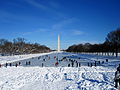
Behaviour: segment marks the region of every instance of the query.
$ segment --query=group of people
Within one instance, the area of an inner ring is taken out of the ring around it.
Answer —
[[[98,61],[93,62],[95,63],[89,63],[88,61],[88,66],[90,67],[95,66],[96,67],[98,65],[106,63],[105,62],[105,61],[100,61],[102,62]],[[106,62],[109,62],[108,61],[108,59],[106,59]]]
[[[71,67],[69,66],[74,67],[80,67],[81,65],[81,63],[76,60],[72,60],[70,59],[68,60],[72,63],[68,64],[68,67]]]
[[[0,64],[0,67],[5,66],[6,67],[11,66],[9,67],[13,66],[17,67],[21,65],[21,62],[12,62],[14,63],[10,63]],[[26,65],[30,65],[32,63],[30,61],[26,61],[25,64]]]
[[[15,64],[11,63],[0,64],[0,67],[5,66],[6,67],[11,66],[9,67],[14,66],[16,67],[21,65],[21,62],[17,62],[19,63],[13,63]]]

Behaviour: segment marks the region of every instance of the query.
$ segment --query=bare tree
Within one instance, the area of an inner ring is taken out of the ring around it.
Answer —
[[[116,54],[116,58],[118,56],[118,52],[120,43],[120,28],[116,30],[109,33],[108,34],[106,38],[106,42],[112,43],[111,44],[113,48],[113,50]]]

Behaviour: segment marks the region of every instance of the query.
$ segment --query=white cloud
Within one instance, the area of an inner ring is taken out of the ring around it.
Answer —
[[[26,0],[28,3],[38,8],[44,9],[48,9],[48,7],[46,7],[46,6],[39,3],[34,0]]]
[[[68,24],[72,23],[77,19],[75,18],[68,18],[70,19],[65,19],[57,23],[52,26],[52,29],[56,30],[61,28],[67,25],[68,27]]]
[[[74,30],[73,33],[75,35],[83,35],[85,33],[79,30]]]
[[[25,32],[21,34],[25,36],[26,35],[30,35],[34,33],[38,33],[41,32],[39,33],[43,32],[47,32],[49,30],[45,29],[38,29],[33,31],[27,32]]]

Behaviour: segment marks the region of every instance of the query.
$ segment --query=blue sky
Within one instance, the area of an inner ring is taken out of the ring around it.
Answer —
[[[33,43],[37,42],[43,45],[45,45],[51,48],[52,49],[56,49],[57,47],[57,37],[59,33],[61,37],[61,48],[64,49],[69,48],[67,47],[73,44],[76,44],[88,42],[93,43],[100,43],[104,42],[106,35],[111,31],[115,30],[120,27],[120,0],[0,0],[0,38],[6,38],[4,39],[12,40],[13,38],[22,37],[26,38],[28,43],[29,42]]]

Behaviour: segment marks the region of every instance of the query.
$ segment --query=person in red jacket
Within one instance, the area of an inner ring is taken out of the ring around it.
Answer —
[[[58,66],[59,63],[57,62],[56,61],[55,66]]]

